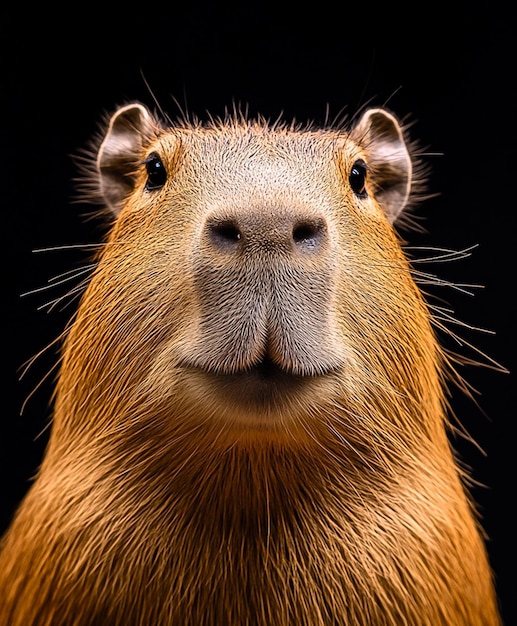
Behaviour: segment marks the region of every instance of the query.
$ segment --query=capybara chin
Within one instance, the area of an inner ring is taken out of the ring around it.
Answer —
[[[114,222],[63,346],[50,440],[39,473],[4,538],[0,561],[0,624],[4,626],[225,625],[366,626],[494,626],[500,624],[491,571],[475,509],[449,445],[446,394],[448,359],[437,342],[426,303],[415,283],[393,223],[411,199],[418,164],[405,130],[390,112],[370,108],[345,128],[318,128],[232,115],[206,124],[181,120],[169,127],[140,104],[129,104],[113,113],[96,155],[96,183]]]

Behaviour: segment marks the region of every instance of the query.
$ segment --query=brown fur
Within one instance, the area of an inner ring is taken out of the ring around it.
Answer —
[[[393,225],[405,204],[416,171],[396,118],[384,111],[370,110],[351,129],[298,128],[235,117],[208,125],[182,123],[165,129],[140,105],[128,105],[113,116],[97,160],[99,190],[117,218],[64,344],[50,443],[37,478],[6,535],[0,557],[0,624],[5,626],[58,625],[199,625],[496,626],[499,622],[491,572],[475,514],[449,446],[444,391],[447,362],[432,329],[429,311],[414,281]],[[167,174],[165,183],[149,189],[147,156],[158,153]],[[360,189],[361,159],[368,165],[365,193]]]

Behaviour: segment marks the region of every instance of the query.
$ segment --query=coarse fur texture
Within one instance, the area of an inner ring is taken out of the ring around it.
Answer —
[[[96,187],[115,220],[64,342],[50,440],[40,471],[5,537],[0,554],[0,622],[1,626],[188,625],[496,626],[500,623],[491,572],[477,515],[449,443],[445,387],[451,366],[435,335],[428,306],[416,285],[394,226],[418,185],[418,164],[404,130],[391,112],[371,108],[347,128],[306,128],[234,114],[207,124],[185,121],[166,125],[140,104],[128,104],[112,115],[96,159]]]

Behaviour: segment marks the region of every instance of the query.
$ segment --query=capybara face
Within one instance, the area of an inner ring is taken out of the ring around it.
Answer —
[[[97,345],[78,376],[99,379],[95,393],[106,399],[115,396],[125,405],[143,401],[163,403],[167,397],[187,408],[190,420],[215,421],[220,429],[236,427],[236,433],[268,429],[287,436],[320,427],[330,406],[336,402],[347,404],[354,415],[375,396],[383,403],[431,403],[422,380],[433,375],[437,357],[427,315],[391,225],[408,199],[413,166],[401,131],[393,116],[379,110],[369,111],[351,132],[304,130],[239,121],[205,128],[183,127],[160,129],[141,105],[128,106],[115,115],[98,155],[101,190],[118,219],[83,304],[83,318],[72,332]]]

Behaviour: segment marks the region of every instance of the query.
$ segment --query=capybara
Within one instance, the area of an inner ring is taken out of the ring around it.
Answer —
[[[107,123],[95,157],[96,186],[114,220],[96,258],[96,266],[63,343],[49,443],[38,474],[5,535],[0,560],[0,625],[5,626],[323,625],[364,626],[494,626],[500,624],[497,598],[481,525],[464,469],[457,464],[449,435],[447,387],[452,373],[451,359],[439,341],[426,298],[420,291],[395,220],[412,201],[422,163],[406,126],[386,109],[371,108],[341,124],[322,126],[268,120],[235,111],[205,122],[184,117],[172,122],[136,102],[119,108]]]

